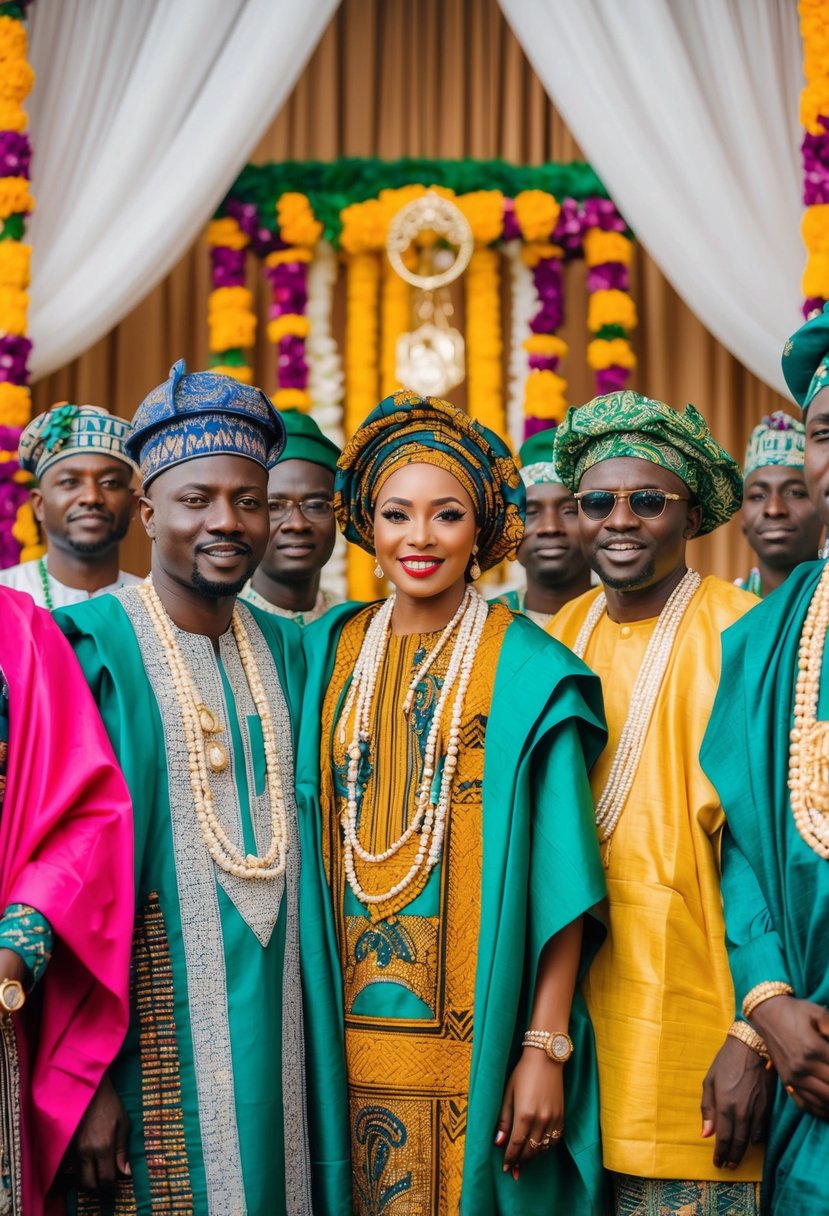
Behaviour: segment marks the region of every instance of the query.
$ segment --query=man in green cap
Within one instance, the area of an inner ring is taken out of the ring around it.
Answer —
[[[722,678],[701,755],[702,766],[718,790],[728,820],[723,839],[723,891],[728,950],[738,1009],[764,1041],[773,1065],[776,1082],[763,1183],[763,1212],[778,1215],[827,1212],[826,1162],[829,1158],[829,873],[829,728],[826,629],[829,618],[829,568],[823,560],[800,565],[774,595],[724,635]],[[829,524],[829,310],[825,309],[799,329],[785,345],[782,364],[786,381],[805,418],[805,482],[822,523]]]
[[[734,1027],[734,996],[726,954],[719,884],[718,847],[724,816],[716,793],[697,760],[719,678],[721,632],[757,601],[725,580],[701,577],[686,564],[686,542],[725,523],[740,507],[742,484],[737,463],[715,442],[700,414],[690,404],[683,413],[631,391],[605,395],[570,412],[556,434],[556,471],[578,501],[581,544],[603,585],[562,608],[548,630],[585,660],[602,681],[610,739],[590,775],[608,888],[609,933],[585,977],[584,990],[597,1038],[604,1165],[613,1175],[616,1216],[724,1213],[754,1216],[761,1165],[759,1150],[747,1146],[762,1134],[768,1075],[749,1027]],[[718,1120],[712,1110],[711,1093],[721,1100]],[[702,1138],[700,1134],[700,1099],[705,1081]],[[714,1155],[704,1136],[717,1135]]]
[[[737,585],[761,598],[781,585],[800,562],[815,560],[823,531],[823,524],[809,498],[803,470],[804,461],[805,429],[801,423],[782,411],[776,411],[753,429],[747,447],[744,466],[744,498],[741,516],[741,529],[758,560],[745,580],[737,580]]]
[[[590,586],[590,568],[582,552],[579,535],[577,505],[571,491],[563,485],[556,472],[553,457],[554,429],[550,428],[528,438],[519,450],[520,473],[526,489],[526,513],[523,539],[516,558],[526,572],[526,585],[496,598],[514,611],[524,613],[544,629],[565,603],[587,591]]]
[[[280,458],[270,471],[268,486],[270,537],[265,556],[242,592],[242,598],[268,612],[291,618],[301,627],[319,618],[337,599],[321,586],[321,572],[333,553],[337,533],[333,508],[334,476],[340,451],[309,415],[297,410],[282,413],[286,434],[286,446]]]

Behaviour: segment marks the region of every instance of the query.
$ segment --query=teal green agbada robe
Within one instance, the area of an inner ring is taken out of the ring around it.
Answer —
[[[789,734],[792,724],[800,633],[824,565],[822,561],[799,566],[782,586],[724,633],[721,682],[701,752],[701,764],[719,793],[728,823],[723,839],[722,885],[727,940],[738,1014],[744,996],[758,983],[775,980],[790,983],[797,997],[829,1006],[829,865],[801,837],[795,825],[788,793]],[[800,1111],[778,1083],[766,1152],[762,1197],[762,1212],[783,1216],[829,1212],[829,1124]],[[829,647],[824,652],[818,710],[818,719],[829,720]]]
[[[169,1092],[167,1101],[180,1104],[185,1156],[181,1163],[197,1216],[217,1211],[215,1196],[210,1199],[205,1167],[205,1113],[197,1099],[199,1068],[211,1063],[195,1059],[192,1032],[192,986],[199,983],[199,971],[186,963],[182,917],[198,915],[198,909],[181,902],[170,827],[170,783],[161,713],[145,672],[135,631],[117,598],[108,596],[56,613],[56,619],[74,647],[127,780],[134,805],[138,912],[156,894],[163,918],[170,958],[180,1098]],[[278,1216],[286,1211],[283,1116],[282,1031],[282,983],[288,899],[284,894],[269,942],[263,946],[218,882],[215,888],[224,950],[207,964],[224,970],[233,1090],[244,1193],[243,1209],[247,1216]],[[155,1146],[146,1142],[139,1024],[134,996],[130,1031],[111,1075],[132,1120],[130,1151],[139,1213],[154,1210],[146,1161]],[[305,671],[298,629],[291,623],[249,607],[271,652],[291,718],[291,732],[296,742]],[[243,722],[219,662],[240,807],[249,806],[248,782],[264,787],[264,754],[257,719]],[[323,996],[317,985],[303,996],[306,1015]],[[335,1084],[335,1074],[326,1068],[316,1084],[328,1093]],[[242,819],[246,848],[256,846],[243,809]],[[315,869],[299,823],[300,854],[310,856],[309,877]],[[193,848],[204,849],[193,813]],[[315,1214],[328,1216],[326,1203],[314,1203]],[[226,1067],[228,1058],[220,1053],[211,1067]],[[302,903],[304,874],[300,879],[299,899]],[[243,728],[249,747],[242,747]],[[227,1112],[214,1112],[221,1121]]]
[[[506,1080],[519,1055],[541,950],[550,937],[576,918],[586,913],[583,967],[588,964],[604,932],[590,911],[606,895],[587,772],[606,742],[599,680],[574,656],[526,619],[516,617],[507,629],[499,658],[486,733],[483,790],[483,873],[475,987],[473,1047],[461,1210],[463,1216],[493,1216],[503,1213],[561,1216],[599,1216],[606,1210],[599,1133],[598,1083],[592,1031],[582,997],[575,993],[570,1029],[576,1050],[565,1071],[565,1138],[563,1146],[522,1167],[519,1182],[503,1172],[503,1152],[493,1142]],[[350,1214],[351,1177],[342,1165],[349,1155],[348,1114],[341,1080],[344,1057],[343,1011],[339,960],[330,899],[322,901],[313,918],[319,930],[313,956],[306,938],[302,962],[317,973],[321,994],[336,993],[332,1005],[315,1004],[305,1045],[314,1075],[333,1065],[337,1076],[331,1092],[309,1094],[310,1141],[329,1144],[332,1159],[326,1175],[327,1211]],[[363,605],[337,606],[305,630],[303,640],[308,668],[298,767],[303,813],[316,832],[314,850],[319,873],[313,889],[325,893],[320,834],[319,784],[321,709],[343,623]]]

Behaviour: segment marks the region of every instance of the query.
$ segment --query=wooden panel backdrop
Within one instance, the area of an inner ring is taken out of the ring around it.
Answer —
[[[341,156],[493,158],[528,164],[584,157],[548,98],[494,0],[344,0],[286,104],[255,151],[252,160],[331,159]],[[129,418],[145,393],[163,379],[174,359],[184,356],[191,370],[207,367],[206,301],[210,287],[207,251],[200,239],[187,251],[171,274],[105,337],[69,365],[38,382],[34,391],[36,412],[59,400],[96,403]],[[641,321],[632,339],[640,363],[630,385],[677,406],[691,400],[707,417],[718,440],[740,460],[749,431],[761,415],[788,404],[746,370],[712,336],[678,297],[645,250],[639,247],[633,273],[633,293]],[[592,377],[586,366],[586,298],[582,265],[568,271],[568,318],[562,334],[571,347],[565,372],[574,404],[592,396]],[[748,566],[748,551],[736,521],[691,546],[691,559],[700,570],[732,578]],[[123,566],[142,574],[148,566],[148,547],[137,523],[124,545]],[[261,327],[254,362],[256,382],[273,390],[273,355]],[[266,291],[258,286],[259,316],[265,317]],[[342,315],[337,316],[336,333],[342,338]]]

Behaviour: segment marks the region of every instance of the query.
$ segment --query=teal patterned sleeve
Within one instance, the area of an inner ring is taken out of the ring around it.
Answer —
[[[50,959],[52,950],[52,930],[47,920],[38,911],[26,905],[16,904],[9,906],[0,920],[0,948],[13,950],[22,958],[30,973],[32,986],[40,979]]]

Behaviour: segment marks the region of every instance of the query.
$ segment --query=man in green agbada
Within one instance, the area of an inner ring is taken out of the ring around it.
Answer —
[[[312,1162],[307,1129],[299,930],[300,858],[306,850],[295,802],[294,751],[304,670],[296,625],[235,601],[268,541],[267,470],[285,438],[279,416],[264,394],[218,373],[187,374],[182,361],[137,410],[130,446],[142,473],[141,519],[154,545],[150,581],[57,614],[92,689],[129,786],[135,817],[136,927],[133,948],[130,1028],[122,1050],[92,1104],[78,1137],[92,1162],[79,1179],[81,1187],[103,1192],[117,1185],[120,1210],[189,1212],[203,1216],[273,1216],[347,1212],[312,1198],[312,1185],[325,1182],[326,1170]],[[327,992],[310,964],[314,999],[324,1011]],[[337,1093],[338,1075],[335,1063],[325,1073],[326,1092]]]
[[[701,753],[703,767],[718,790],[729,823],[723,839],[723,891],[727,941],[738,1011],[762,1037],[779,1078],[766,1152],[761,1210],[774,1216],[828,1212],[826,1164],[829,1159],[829,899],[829,784],[821,741],[829,714],[829,652],[819,631],[800,655],[801,638],[812,631],[811,614],[829,604],[825,561],[800,564],[777,591],[724,633],[721,684]],[[806,429],[805,474],[810,496],[823,522],[829,522],[829,307],[795,332],[783,351],[783,371],[792,394],[803,410]],[[805,690],[798,711],[803,717],[792,736],[796,686]]]

